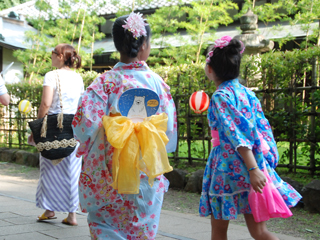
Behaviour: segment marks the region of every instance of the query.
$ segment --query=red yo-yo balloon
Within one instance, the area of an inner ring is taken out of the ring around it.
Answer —
[[[194,92],[191,96],[189,100],[189,104],[191,109],[196,113],[199,114],[207,110],[209,106],[210,100],[208,95],[202,90],[200,91]]]

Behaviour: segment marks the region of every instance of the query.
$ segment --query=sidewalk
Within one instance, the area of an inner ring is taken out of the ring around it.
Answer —
[[[0,175],[0,240],[50,240],[54,239],[79,240],[90,240],[89,230],[86,219],[86,215],[82,213],[78,213],[77,218],[79,226],[75,227],[65,225],[60,222],[68,215],[65,213],[56,213],[57,219],[39,223],[36,220],[36,216],[41,215],[44,211],[36,207],[34,201],[36,189],[36,181],[23,181],[19,178]],[[170,239],[189,240],[193,239],[202,240],[210,240],[210,218],[201,218],[195,215],[178,213],[170,211],[163,210],[161,216],[159,229],[156,240],[166,240]],[[229,240],[245,240],[252,239],[249,234],[246,227],[237,225],[230,224],[228,234]],[[282,240],[301,240],[301,238],[296,238],[279,234],[275,234]]]

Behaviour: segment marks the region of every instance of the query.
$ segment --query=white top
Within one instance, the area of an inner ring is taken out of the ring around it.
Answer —
[[[84,91],[84,86],[82,77],[74,71],[70,70],[58,69],[60,70],[49,71],[51,72],[46,73],[44,80],[43,86],[48,86],[52,87],[54,91],[52,103],[48,111],[48,115],[57,114],[61,112],[59,96],[59,92],[56,87],[57,83],[57,73],[58,73],[60,81],[61,90],[63,107],[63,114],[75,114],[77,110],[78,102],[80,97]]]
[[[7,93],[7,89],[5,85],[5,83],[2,77],[1,76],[0,74],[0,96],[6,93]]]

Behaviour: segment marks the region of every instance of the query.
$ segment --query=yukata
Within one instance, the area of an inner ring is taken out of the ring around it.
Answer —
[[[200,216],[207,216],[212,214],[215,219],[221,219],[225,220],[236,219],[238,214],[251,214],[248,198],[250,190],[250,184],[249,173],[243,160],[237,150],[240,147],[246,147],[252,150],[259,168],[263,169],[265,165],[275,186],[283,198],[288,207],[292,207],[296,205],[301,198],[300,194],[287,183],[282,180],[275,171],[279,157],[275,140],[269,123],[262,110],[260,102],[253,92],[240,84],[237,79],[222,82],[214,93],[211,99],[208,111],[208,119],[211,130],[217,130],[219,134],[220,144],[212,149],[207,162],[204,174],[202,192],[200,200],[199,210]],[[258,135],[262,136],[270,148],[268,152],[263,151],[262,146],[262,140]]]
[[[177,127],[175,106],[170,93],[170,89],[158,75],[151,71],[145,62],[138,62],[126,64],[120,62],[115,65],[113,69],[99,76],[86,90],[79,102],[78,110],[73,121],[73,126],[75,137],[81,143],[77,153],[84,156],[84,162],[80,176],[79,186],[80,204],[83,212],[88,212],[88,222],[92,239],[155,239],[157,233],[164,192],[168,190],[169,181],[162,175],[156,177],[152,187],[148,184],[148,176],[140,170],[140,185],[138,194],[120,194],[110,186],[113,182],[112,175],[112,160],[114,149],[107,140],[102,123],[102,116],[120,113],[118,104],[121,94],[127,90],[135,88],[145,88],[153,90],[159,95],[160,105],[157,114],[166,113],[168,117],[167,129],[166,134],[169,140],[166,146],[167,153],[175,151],[177,142]]]

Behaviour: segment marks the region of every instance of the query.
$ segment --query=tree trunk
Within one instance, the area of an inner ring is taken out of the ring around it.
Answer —
[[[93,54],[94,50],[93,52],[94,46],[95,36],[95,32],[93,31],[92,39],[91,54],[91,60],[90,71],[92,71],[93,59]]]
[[[84,13],[82,21],[80,34],[78,44],[78,53],[79,53],[81,45],[81,41],[83,30],[84,25],[85,21],[85,17],[86,13],[87,3],[85,6]]]
[[[73,45],[73,41],[75,36],[77,25],[79,18],[81,9],[79,6],[79,8],[76,20],[74,29],[72,38],[71,45]],[[79,5],[81,6],[82,1],[80,1]]]

